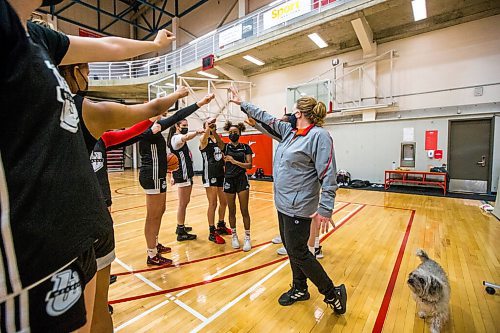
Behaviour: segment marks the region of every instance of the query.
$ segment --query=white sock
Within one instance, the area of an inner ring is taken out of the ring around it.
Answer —
[[[310,246],[308,246],[310,252],[314,255],[315,255],[315,248]]]
[[[151,258],[152,258],[157,255],[158,251],[157,253],[157,249],[156,247],[152,249],[149,249],[148,247],[147,252],[148,256]]]
[[[231,228],[232,234],[233,235],[237,235],[236,228]]]
[[[250,239],[250,230],[245,230],[245,239]]]
[[[318,236],[316,237],[315,238],[314,247],[317,248],[319,248],[319,243],[320,245],[319,240],[319,236]]]

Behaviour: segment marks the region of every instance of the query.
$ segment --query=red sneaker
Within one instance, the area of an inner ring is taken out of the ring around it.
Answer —
[[[217,244],[225,244],[225,240],[216,232],[209,234],[209,241],[211,241]]]
[[[147,260],[147,264],[148,266],[152,265],[157,266],[167,266],[172,265],[172,260],[162,257],[159,253],[152,258],[148,256]]]
[[[217,225],[216,233],[220,235],[231,235],[232,233],[231,229],[229,228],[227,228],[226,224],[224,222],[220,223],[220,221]]]
[[[170,253],[171,252],[171,248],[169,247],[164,246],[160,243],[158,243],[157,248],[158,253],[162,254],[166,253]]]

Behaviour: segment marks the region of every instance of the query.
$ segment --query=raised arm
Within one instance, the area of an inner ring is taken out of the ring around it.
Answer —
[[[177,91],[164,97],[157,98],[147,103],[132,105],[125,105],[113,102],[93,102],[84,98],[83,107],[83,120],[90,133],[96,138],[99,138],[106,130],[120,128],[128,127],[143,120],[163,113],[169,108],[180,98],[187,96],[188,90],[184,87],[180,87]]]
[[[172,126],[176,123],[189,116],[201,107],[207,104],[216,97],[214,94],[207,94],[205,97],[196,103],[189,106],[178,111],[173,115],[163,119],[159,120],[158,123],[161,127],[161,132],[168,128]]]
[[[237,91],[234,87],[230,88],[232,95],[231,102],[241,106],[242,109],[246,114],[262,124],[264,124],[268,126],[274,131],[283,139],[288,133],[292,131],[292,127],[289,123],[282,121],[273,116],[267,112],[260,109],[260,108],[242,100]]]
[[[169,46],[175,37],[170,31],[163,29],[158,32],[154,41],[141,41],[117,37],[90,38],[86,37],[69,36],[70,44],[69,48],[61,63],[63,65],[81,63],[107,61],[117,61],[127,59],[152,52],[157,52],[164,49]]]
[[[124,142],[132,138],[137,136],[149,128],[154,123],[149,119],[141,122],[127,129],[123,130],[105,132],[101,137],[106,147],[115,146]]]

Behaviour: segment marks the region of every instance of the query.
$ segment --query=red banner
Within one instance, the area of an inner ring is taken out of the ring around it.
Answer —
[[[425,134],[425,150],[436,150],[438,145],[438,131],[436,130],[427,130]]]
[[[240,137],[239,142],[248,144],[251,148],[253,152],[253,161],[252,159],[253,168],[247,171],[247,174],[254,174],[257,168],[262,168],[266,176],[272,175],[272,155],[273,143],[271,138],[263,134],[251,134],[249,135],[244,135]],[[223,141],[227,143],[229,140],[227,136],[222,137]]]
[[[85,29],[79,28],[79,36],[83,37],[100,38],[105,36],[99,34]]]

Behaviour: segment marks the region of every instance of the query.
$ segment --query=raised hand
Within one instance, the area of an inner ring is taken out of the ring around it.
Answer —
[[[245,120],[244,121],[245,123],[252,127],[255,127],[256,123],[256,122],[253,118],[249,117]]]
[[[237,89],[236,88],[236,87],[231,86],[229,89],[231,93],[230,102],[232,102],[238,105],[240,105],[242,101],[241,97],[240,97]]]
[[[159,30],[153,42],[157,47],[159,51],[169,46],[172,42],[172,41],[176,39],[175,35],[171,32],[165,29],[160,29],[162,30]]]
[[[202,129],[197,129],[196,132],[196,134],[203,134],[205,131],[205,129],[204,129],[200,128]]]
[[[189,95],[189,91],[187,87],[181,86],[179,86],[175,92],[178,96],[178,98],[182,98],[187,96]]]
[[[208,104],[215,98],[215,94],[211,93],[204,96],[204,98],[197,102],[197,105],[200,107]]]

